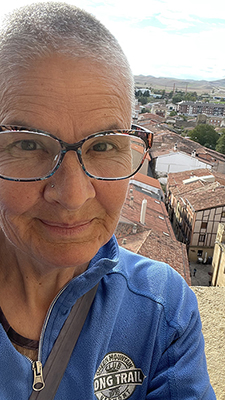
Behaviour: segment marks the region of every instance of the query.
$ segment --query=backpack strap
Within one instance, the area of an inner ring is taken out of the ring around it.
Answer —
[[[72,308],[70,313],[60,332],[58,337],[46,362],[43,371],[44,383],[38,388],[34,389],[29,399],[30,400],[53,400],[65,371],[73,350],[77,341],[83,326],[96,293],[98,284],[95,287],[78,299]],[[37,367],[41,369],[41,366]]]

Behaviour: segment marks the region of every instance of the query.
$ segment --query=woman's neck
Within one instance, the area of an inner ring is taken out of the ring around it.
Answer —
[[[0,246],[0,305],[5,316],[12,327],[17,333],[34,340],[39,340],[41,331],[46,314],[51,303],[57,294],[74,276],[74,268],[69,268],[64,269],[62,268],[54,269],[43,275],[43,265],[39,269],[39,263],[34,260],[28,259],[24,253],[21,253],[10,244],[6,243]]]

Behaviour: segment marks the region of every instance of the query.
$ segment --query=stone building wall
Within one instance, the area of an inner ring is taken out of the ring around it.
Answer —
[[[221,222],[218,226],[218,228],[214,249],[212,264],[213,269],[212,284],[214,286],[225,286],[225,224]]]

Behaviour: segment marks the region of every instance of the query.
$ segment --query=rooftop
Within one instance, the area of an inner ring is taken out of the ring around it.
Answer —
[[[192,155],[195,150],[196,152],[196,157],[201,161],[206,162],[212,166],[215,166],[219,161],[225,163],[225,155],[224,155],[213,150],[207,148],[201,145],[200,144],[180,135],[165,129],[164,131],[154,131],[153,145],[151,151],[151,155],[153,159],[161,155],[164,155],[173,152],[175,143],[176,143],[176,152],[183,152],[188,155]]]
[[[145,223],[141,225],[146,229],[152,229],[153,226],[155,230],[159,232],[159,233],[164,232],[174,239],[176,239],[170,222],[164,202],[151,196],[153,195],[149,187],[149,190],[140,188],[131,182],[128,189],[132,189],[132,194],[130,190],[129,190],[123,207],[121,213],[121,217],[125,218],[132,223],[140,223],[141,211],[142,204],[143,200],[147,200],[147,206],[145,219]]]
[[[197,211],[225,205],[225,187],[224,185],[225,177],[221,174],[214,173],[205,169],[200,169],[198,170],[188,171],[173,173],[168,174],[168,187],[172,192],[174,196],[179,197],[181,201],[185,202],[188,201],[191,205],[195,211]],[[200,177],[207,177],[207,175],[210,176],[212,175],[216,177],[214,182],[207,182],[207,180],[202,179],[185,184],[182,182],[189,178]]]
[[[156,260],[168,263],[184,277],[189,285],[191,284],[189,266],[186,249],[186,246],[176,240],[167,212],[164,202],[153,197],[150,191],[143,192],[140,188],[131,182],[129,186],[132,191],[128,190],[126,201],[122,209],[119,223],[115,233],[119,244],[120,245],[134,252]],[[147,200],[147,205],[145,219],[144,223],[140,223],[142,203],[143,199]],[[151,178],[150,181],[153,186],[155,179]],[[145,181],[147,177],[139,179]],[[158,187],[158,181],[154,183]]]
[[[190,187],[190,192],[186,194],[186,198],[191,204],[195,211],[203,210],[225,205],[225,187],[216,182],[212,183],[209,183],[199,188],[197,188],[191,191]]]
[[[138,120],[138,124],[139,122],[141,126],[141,122],[145,121],[149,121],[150,120],[154,123],[160,123],[165,121],[165,118],[160,116],[156,114],[150,113],[142,113],[144,114],[140,114]]]
[[[149,176],[147,176],[138,172],[138,173],[135,174],[131,179],[132,182],[136,181],[137,182],[143,183],[150,186],[160,189],[161,189],[161,187],[160,182],[156,179],[153,178]]]

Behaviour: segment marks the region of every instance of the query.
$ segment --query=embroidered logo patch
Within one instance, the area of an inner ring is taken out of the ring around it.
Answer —
[[[117,400],[127,399],[131,396],[135,389],[137,385],[142,385],[145,378],[144,374],[140,368],[136,368],[134,363],[131,358],[124,354],[119,352],[111,352],[106,355],[99,366],[94,377],[94,393],[98,400],[106,400],[110,399]]]

